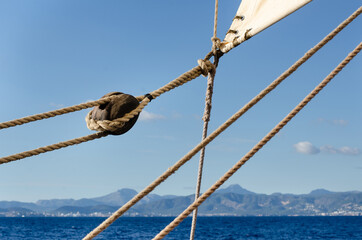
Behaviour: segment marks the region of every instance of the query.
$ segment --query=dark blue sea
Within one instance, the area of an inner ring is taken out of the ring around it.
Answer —
[[[247,239],[358,239],[362,240],[362,217],[199,217],[196,232],[195,239],[222,239],[226,240]],[[35,239],[42,239],[46,240],[57,239],[81,239],[90,231],[101,223],[106,218],[0,218],[0,240]],[[94,239],[151,239],[170,222],[174,219],[170,217],[122,217]],[[188,218],[164,239],[188,239],[191,220],[192,219]]]

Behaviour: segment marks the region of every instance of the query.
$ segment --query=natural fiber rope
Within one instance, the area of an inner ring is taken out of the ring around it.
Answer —
[[[228,44],[223,48],[223,52],[226,53],[230,51],[232,49],[236,47],[242,43],[243,39],[241,38],[236,38],[238,39],[233,39],[235,40],[230,43],[232,44]],[[355,19],[362,11],[362,6],[361,6],[342,24],[347,25]],[[335,30],[339,32],[344,26],[340,26],[340,28],[339,30]],[[245,34],[247,37],[248,32],[246,32]],[[246,37],[245,41],[247,39]]]
[[[109,131],[115,130],[118,123],[128,121],[136,115],[140,113],[145,106],[150,102],[149,98],[142,96],[136,97],[139,100],[143,99],[138,107],[123,117],[112,121],[91,121],[88,114],[86,118],[87,124],[95,128],[94,130],[98,130],[106,131],[102,134],[94,134],[47,146],[0,158],[0,164],[6,163],[17,160],[47,152],[88,141],[105,136],[109,135]],[[192,80],[203,74],[208,74],[208,72],[214,70],[214,65],[207,59],[202,60],[198,60],[199,66],[195,67],[157,90],[153,91],[150,95],[155,98],[166,92],[167,92]],[[23,124],[29,122],[67,113],[80,110],[108,102],[113,97],[109,97],[95,101],[73,106],[50,112],[31,116],[29,117],[23,118],[23,120],[19,119],[4,123],[0,123],[6,127],[9,127]]]
[[[207,136],[208,128],[208,124],[210,119],[210,115],[212,106],[212,98],[214,81],[215,73],[209,73],[208,80],[206,96],[205,102],[205,106],[203,119],[204,123],[203,127],[202,140],[204,140]],[[203,166],[205,153],[205,147],[203,147],[200,152],[200,156],[198,170],[197,183],[195,193],[195,200],[199,197],[201,185],[202,177]],[[193,215],[190,234],[190,240],[194,239],[195,232],[197,219],[197,213],[198,209],[196,208],[193,213]]]
[[[311,49],[301,58],[288,69],[268,86],[225,122],[220,126],[205,139],[196,146],[188,153],[153,182],[135,196],[115,212],[107,219],[103,222],[85,237],[84,240],[88,240],[93,238],[103,231],[117,219],[121,216],[130,208],[145,196],[151,192],[155,188],[166,179],[175,172],[184,164],[188,161],[195,155],[204,147],[213,140],[246,112],[257,103],[270,92],[274,89],[285,79],[295,71],[301,65],[317,52],[324,45],[346,26],[352,21],[349,21],[346,25],[344,21],[341,25],[340,25],[326,37],[314,47]],[[340,29],[337,32],[336,29]]]
[[[218,0],[215,0],[214,26],[213,37],[211,38],[212,42],[212,51],[214,55],[214,61],[215,71],[209,72],[208,74],[207,89],[206,93],[205,106],[203,118],[204,123],[203,127],[202,140],[204,140],[207,136],[208,128],[208,124],[210,120],[210,117],[212,105],[212,99],[214,83],[214,80],[216,72],[216,68],[218,64],[219,59],[217,55],[217,50],[219,47],[220,41],[217,37],[217,29],[218,7]],[[205,154],[205,146],[201,149],[198,170],[197,181],[195,193],[195,201],[199,197],[201,185],[203,169]],[[190,232],[190,240],[194,240],[195,233],[197,220],[198,208],[196,208],[193,212],[191,227]]]
[[[85,142],[103,137],[109,135],[109,132],[99,132],[90,135],[62,142],[39,148],[12,155],[7,157],[0,158],[0,164],[2,164],[10,162],[28,157],[34,156],[43,153],[59,149],[78,144]]]
[[[226,181],[252,157],[268,142],[303,108],[334,78],[362,49],[362,42],[330,73],[312,92],[311,92],[279,123],[258,143],[242,158],[213,185],[193,203],[157,235],[152,240],[158,240],[162,239],[171,231],[177,226],[195,209],[200,205],[213,193]]]
[[[3,129],[20,125],[31,122],[49,118],[64,114],[73,112],[78,111],[96,106],[107,103],[108,102],[114,97],[112,96],[110,97],[109,97],[81,104],[68,107],[56,110],[38,114],[18,119],[13,120],[6,122],[0,123],[0,129]]]

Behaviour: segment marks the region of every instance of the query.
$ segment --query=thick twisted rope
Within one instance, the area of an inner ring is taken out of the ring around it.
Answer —
[[[330,73],[312,92],[311,92],[280,122],[258,143],[242,158],[229,170],[213,185],[193,203],[185,210],[157,235],[152,240],[158,240],[162,239],[171,231],[177,226],[195,209],[199,206],[226,181],[238,170],[252,157],[267,143],[297,114],[338,74],[362,49],[362,42]]]
[[[340,29],[337,33],[336,30],[333,31],[325,38],[314,47],[308,51],[308,52],[281,75],[244,106],[213,132],[196,146],[188,153],[165,172],[159,177],[150,184],[115,212],[107,219],[103,222],[85,237],[84,240],[88,240],[93,238],[103,231],[122,215],[130,208],[134,205],[175,172],[184,164],[188,161],[195,155],[204,147],[213,140],[221,133],[225,130],[239,118],[269,93],[274,89],[285,79],[293,73],[301,65],[319,50],[323,46],[330,40],[341,30],[340,27],[343,24],[343,28],[348,25],[343,22],[340,26],[335,29]]]
[[[86,136],[43,147],[0,158],[0,164],[6,163],[25,158],[66,147],[85,142],[109,135],[110,131],[117,129],[117,124],[128,121],[136,115],[140,113],[145,106],[150,102],[150,99],[144,96],[140,96],[136,99],[142,100],[139,106],[135,109],[121,118],[116,119],[112,121],[99,121],[97,122],[89,120],[89,114],[87,115],[86,120],[88,125],[94,127],[94,130],[98,130],[103,131],[103,133],[93,134]],[[150,93],[153,98],[157,98],[158,96],[186,83],[196,78],[202,74],[207,75],[209,71],[213,71],[214,65],[207,59],[202,60],[198,60],[199,65],[170,82],[164,86]],[[84,109],[98,105],[104,104],[112,99],[112,97],[106,98],[91,102],[73,106],[50,112],[27,117],[22,120],[18,119],[5,123],[1,123],[0,126],[10,127],[46,118]]]
[[[3,129],[20,125],[27,123],[36,121],[53,117],[73,112],[78,111],[96,106],[107,103],[108,102],[114,97],[112,96],[110,97],[101,99],[94,101],[89,102],[64,108],[34,115],[29,116],[22,118],[13,120],[6,122],[0,123],[0,130]]]
[[[214,26],[213,37],[211,38],[212,42],[212,50],[214,57],[214,62],[215,70],[208,73],[207,88],[206,93],[205,106],[203,118],[204,123],[203,127],[202,140],[204,140],[207,136],[208,128],[208,124],[210,120],[210,117],[212,105],[212,97],[213,93],[214,81],[215,76],[219,58],[217,54],[218,49],[220,44],[220,40],[217,36],[217,29],[218,7],[218,0],[215,0]],[[200,156],[198,170],[197,180],[195,194],[195,201],[199,197],[200,193],[202,178],[203,169],[205,154],[205,147],[201,148]],[[198,208],[196,208],[193,212],[191,227],[190,232],[190,240],[194,240],[195,233],[197,220]]]
[[[43,147],[27,151],[9,156],[1,158],[0,159],[0,164],[2,164],[10,162],[29,157],[41,154],[47,152],[56,150],[70,146],[78,144],[92,140],[104,137],[110,134],[108,133],[110,132],[103,131],[105,132],[100,132],[96,133],[86,136],[78,138],[77,138],[63,142],[61,142]]]

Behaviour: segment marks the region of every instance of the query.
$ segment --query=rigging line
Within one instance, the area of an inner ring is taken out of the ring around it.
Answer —
[[[351,16],[343,22],[315,46],[307,52],[296,62],[288,69],[257,95],[220,126],[205,139],[203,140],[188,153],[165,172],[120,208],[87,235],[83,240],[89,240],[95,237],[109,226],[140,200],[175,172],[195,155],[205,146],[213,140],[252,107],[273,90],[284,80],[300,67],[305,62],[327,43],[354,19],[356,17],[354,12],[353,17],[351,21]],[[209,53],[208,56],[212,57]]]
[[[20,125],[27,123],[36,121],[53,117],[60,115],[78,111],[96,106],[107,103],[108,102],[114,97],[112,96],[110,97],[101,99],[94,101],[89,102],[64,108],[34,115],[29,116],[18,119],[13,120],[1,123],[0,124],[0,130],[3,129]]]
[[[217,37],[217,29],[218,7],[218,0],[215,0],[214,26],[213,37],[211,38],[212,42],[212,51],[214,55],[214,62],[215,70],[208,73],[207,88],[206,94],[204,114],[203,119],[204,123],[203,127],[202,140],[204,140],[207,136],[208,128],[208,124],[210,120],[210,117],[212,105],[212,99],[214,83],[214,80],[219,59],[217,51],[219,47],[220,41]],[[205,146],[201,150],[200,154],[197,179],[195,194],[195,201],[199,197],[201,185],[203,168],[205,155]],[[191,227],[190,232],[190,240],[194,240],[195,233],[197,220],[198,208],[196,208],[193,212]]]
[[[0,130],[3,129],[20,125],[57,116],[89,108],[103,104],[107,103],[116,96],[109,96],[111,97],[103,98],[98,100],[80,104],[47,112],[33,115],[22,118],[0,123]],[[162,94],[182,85],[198,77],[202,74],[207,76],[207,73],[213,69],[211,62],[209,62],[208,57],[202,60],[202,65],[197,66],[188,71],[181,75],[177,78],[168,83],[164,86],[150,93],[154,99]],[[113,120],[116,122],[124,122],[129,120],[125,114],[124,118]],[[135,98],[140,101],[144,99],[144,96],[139,96]],[[139,113],[139,109],[136,108],[132,114]],[[209,58],[212,56],[208,53]]]
[[[210,119],[210,115],[212,106],[212,99],[214,82],[215,74],[217,72],[213,72],[208,75],[207,89],[205,102],[205,106],[203,119],[204,123],[203,127],[202,140],[203,140],[207,137],[208,125]],[[198,170],[197,181],[195,193],[195,200],[199,197],[201,185],[203,168],[205,153],[205,147],[203,147],[200,152],[200,156]],[[194,239],[195,232],[197,219],[197,215],[198,209],[196,208],[193,213],[193,215],[190,233],[190,240]]]
[[[209,73],[207,86],[207,90],[205,102],[205,106],[203,119],[204,123],[203,127],[202,140],[203,140],[207,137],[208,125],[210,119],[210,115],[212,106],[212,98],[214,81],[215,73]],[[197,181],[195,193],[195,200],[199,197],[201,185],[203,168],[205,153],[205,147],[203,147],[200,152],[200,156],[198,170]],[[195,232],[197,219],[197,215],[198,209],[196,208],[193,213],[193,215],[190,233],[190,240],[194,239]]]
[[[195,209],[200,205],[238,170],[252,157],[267,143],[292,119],[330,82],[361,50],[362,48],[362,42],[361,42],[323,81],[316,87],[279,123],[243,157],[230,169],[213,185],[183,212],[176,218],[157,235],[152,240],[157,240],[162,239],[171,231],[177,226]]]
[[[61,142],[47,146],[27,151],[9,156],[1,158],[0,159],[0,164],[2,164],[22,159],[28,157],[38,155],[42,153],[43,153],[56,150],[70,146],[93,140],[96,139],[104,137],[110,134],[110,132],[106,131],[102,132],[98,132],[90,135],[77,138],[63,142]]]

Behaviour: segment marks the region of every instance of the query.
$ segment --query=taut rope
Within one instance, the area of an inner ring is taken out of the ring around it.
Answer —
[[[312,92],[311,92],[279,123],[258,143],[242,158],[213,185],[193,203],[185,210],[157,235],[152,240],[157,240],[162,239],[171,231],[177,226],[195,209],[200,205],[213,193],[251,158],[267,143],[302,109],[333,79],[362,49],[362,42],[330,73]]]
[[[202,140],[206,138],[208,130],[208,124],[210,120],[210,117],[212,105],[212,99],[214,83],[214,80],[216,72],[216,68],[218,64],[219,57],[217,52],[220,44],[220,39],[217,38],[217,29],[218,7],[218,0],[215,0],[214,26],[213,37],[211,38],[212,42],[212,51],[214,55],[214,63],[215,67],[214,71],[210,71],[208,74],[207,87],[206,93],[205,106],[203,118],[204,123],[203,127]],[[197,180],[195,194],[195,201],[199,197],[200,193],[201,184],[205,153],[205,147],[201,148],[200,156],[198,170]],[[196,208],[193,212],[191,228],[190,233],[190,240],[194,240],[197,218],[198,209]]]

